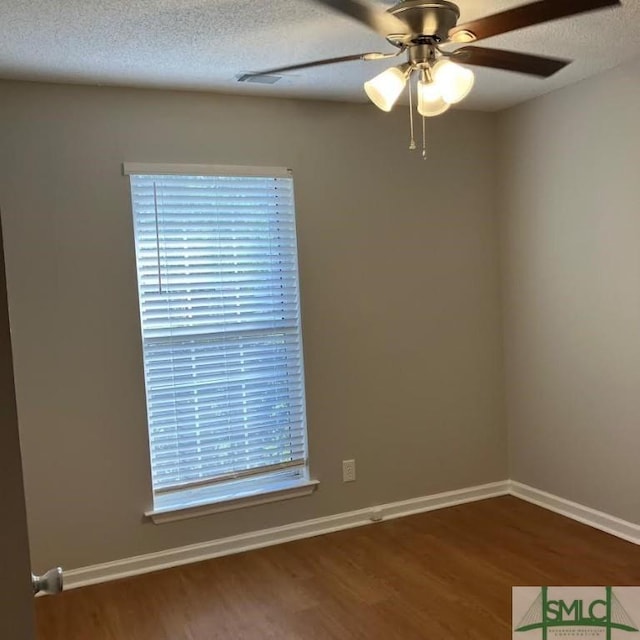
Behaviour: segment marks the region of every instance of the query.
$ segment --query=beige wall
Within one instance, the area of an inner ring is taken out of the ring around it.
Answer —
[[[511,478],[640,524],[640,399],[640,60],[512,110],[501,116],[503,220],[502,231],[504,290],[506,370]]]
[[[429,123],[430,161],[408,152],[406,111],[388,115],[366,106],[104,88],[0,83],[0,201],[5,213],[9,294],[33,562],[40,570],[58,562],[72,568],[387,502],[506,478],[506,442],[502,412],[502,367],[497,249],[495,115],[457,112]],[[322,482],[312,497],[159,526],[142,521],[151,499],[128,180],[120,174],[124,161],[276,165],[294,169],[298,213],[302,302],[312,474]],[[359,479],[351,485],[341,483],[341,459],[356,458]]]

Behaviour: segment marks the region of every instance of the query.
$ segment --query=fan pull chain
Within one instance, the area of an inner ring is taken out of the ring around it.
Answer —
[[[426,117],[422,116],[422,156],[423,160],[427,160],[426,136]]]
[[[409,150],[416,150],[416,145],[414,133],[413,108],[412,89],[411,77],[409,77],[409,96],[410,118],[410,139]]]

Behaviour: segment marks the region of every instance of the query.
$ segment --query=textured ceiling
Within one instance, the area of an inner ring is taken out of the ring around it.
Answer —
[[[310,0],[82,0],[0,0],[0,77],[37,80],[175,88],[355,101],[364,101],[363,82],[391,64],[387,61],[355,62],[291,73],[273,86],[237,83],[235,76],[243,72],[287,64],[354,53],[392,49],[381,38],[354,21]],[[574,59],[574,63],[551,79],[545,80],[494,70],[477,69],[477,86],[464,103],[464,108],[490,110],[504,108],[571,83],[640,55],[640,0],[623,0],[623,9],[608,10],[534,27],[484,41],[482,45]],[[459,0],[462,22],[522,4],[522,0]]]

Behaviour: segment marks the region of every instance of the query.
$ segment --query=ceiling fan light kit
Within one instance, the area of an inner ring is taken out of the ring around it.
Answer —
[[[386,70],[364,83],[365,93],[377,107],[386,112],[391,110],[409,84],[411,140],[410,149],[416,148],[413,136],[413,97],[412,76],[416,75],[417,110],[423,121],[423,157],[426,158],[425,145],[425,118],[440,115],[465,98],[473,88],[475,80],[473,72],[464,65],[487,67],[547,78],[564,68],[571,61],[511,51],[472,46],[468,44],[523,28],[602,9],[621,6],[620,0],[539,0],[466,23],[458,24],[460,11],[457,5],[450,1],[426,2],[419,0],[405,0],[387,9],[366,0],[315,0],[369,26],[398,50],[394,53],[365,53],[287,66],[244,75],[245,77],[266,75],[357,60],[365,61],[396,57],[406,53],[407,62]],[[463,45],[456,48],[445,48],[449,45]]]
[[[424,117],[432,117],[440,115],[448,110],[451,105],[443,97],[441,88],[431,79],[427,70],[422,70],[420,74],[420,78],[417,83],[417,87],[418,101],[417,110],[420,115]]]
[[[390,68],[386,70],[364,84],[365,92],[373,104],[384,111],[389,112],[398,100],[414,71],[419,71],[419,79],[417,83],[418,103],[418,112],[425,117],[430,117],[444,113],[450,106],[463,100],[471,91],[475,81],[475,77],[472,71],[446,59],[441,59],[432,66],[428,64],[406,64]]]
[[[389,112],[393,107],[404,90],[411,71],[410,65],[407,64],[396,67],[391,67],[368,81],[364,85],[364,89],[371,102],[383,111]]]
[[[447,59],[442,59],[434,65],[432,72],[434,81],[441,90],[443,99],[450,104],[456,104],[460,102],[469,95],[475,83],[475,76],[473,71],[451,61]]]

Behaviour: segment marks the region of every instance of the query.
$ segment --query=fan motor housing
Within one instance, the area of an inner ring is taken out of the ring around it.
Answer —
[[[388,11],[409,26],[414,36],[414,40],[419,40],[425,38],[430,38],[437,42],[447,42],[449,31],[456,25],[460,15],[459,7],[451,2],[442,1],[438,2],[424,2],[420,0],[406,0],[392,7]]]

